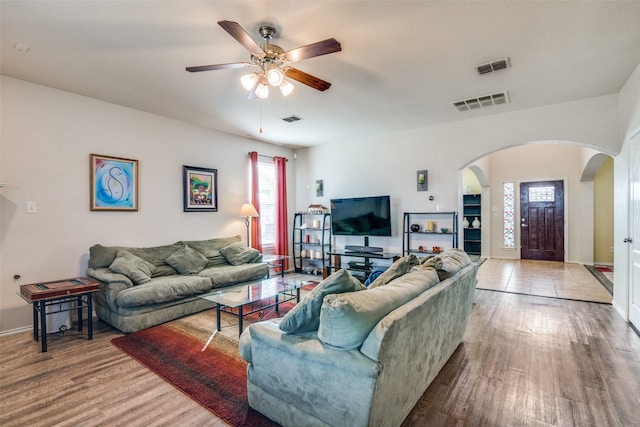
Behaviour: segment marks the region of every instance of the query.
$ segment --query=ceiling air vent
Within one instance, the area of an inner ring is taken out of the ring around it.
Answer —
[[[479,65],[476,68],[477,74],[482,75],[510,68],[510,61],[508,57],[503,59],[497,60],[492,62]]]
[[[459,112],[488,107],[496,105],[510,103],[507,91],[468,99],[454,102],[452,104]]]
[[[286,117],[282,118],[282,120],[288,123],[291,123],[296,122],[301,120],[303,119],[299,117],[294,115],[293,115]]]

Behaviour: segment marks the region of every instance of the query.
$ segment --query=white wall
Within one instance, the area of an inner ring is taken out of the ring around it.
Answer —
[[[292,159],[294,153],[289,149],[229,135],[159,116],[2,76],[0,81],[2,96],[0,181],[8,184],[0,190],[0,332],[31,325],[31,307],[16,295],[20,284],[71,277],[85,273],[89,247],[97,243],[108,245],[149,246],[172,243],[178,240],[206,238],[239,234],[245,239],[246,231],[243,219],[238,217],[239,207],[248,200],[248,152],[254,150],[266,155],[280,155]],[[90,212],[89,207],[89,153],[125,157],[139,160],[139,212]],[[214,168],[218,170],[218,212],[183,213],[182,186],[182,165]],[[288,161],[288,187],[295,188],[295,162]],[[37,201],[37,214],[26,214],[26,201]],[[295,197],[289,197],[290,212],[295,205]],[[14,273],[23,276],[18,283],[12,280]]]
[[[392,209],[396,219],[392,238],[376,238],[376,245],[394,251],[401,250],[401,220],[403,211],[434,211],[439,207],[444,210],[460,210],[461,169],[478,159],[505,148],[533,142],[572,142],[614,155],[619,152],[617,96],[613,95],[445,124],[440,126],[426,127],[365,139],[336,141],[298,152],[298,186],[310,185],[317,179],[324,179],[325,196],[319,201],[327,205],[330,198],[382,194],[390,194],[392,198]],[[416,170],[429,169],[429,192],[417,192],[415,180]],[[576,246],[580,240],[574,236],[581,231],[571,226],[569,238],[569,261],[580,261]],[[297,207],[302,208],[315,199],[300,190]],[[576,201],[569,199],[569,213],[578,209]],[[337,241],[338,246],[351,243],[344,238]],[[430,194],[436,198],[432,203],[427,198]],[[561,167],[557,175],[566,176]]]

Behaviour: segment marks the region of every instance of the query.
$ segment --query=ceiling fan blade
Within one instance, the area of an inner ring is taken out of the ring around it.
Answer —
[[[333,38],[332,38],[321,41],[297,48],[285,52],[284,57],[290,62],[296,62],[305,59],[323,55],[341,51],[341,46],[339,42]]]
[[[264,53],[260,47],[248,34],[237,22],[223,20],[218,22],[218,24],[242,45],[254,55],[263,55]]]
[[[285,76],[311,87],[320,91],[324,91],[328,89],[332,84],[295,68],[288,67],[285,71]]]
[[[236,63],[231,63],[208,65],[186,67],[186,71],[193,72],[207,71],[225,69],[229,69],[244,68],[255,64],[253,64],[246,62],[238,62]]]

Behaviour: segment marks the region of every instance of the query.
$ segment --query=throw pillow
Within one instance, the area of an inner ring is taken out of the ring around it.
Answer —
[[[220,253],[222,254],[229,264],[234,265],[240,265],[255,262],[261,255],[259,251],[253,248],[247,247],[243,242],[237,242],[226,246],[220,249]]]
[[[419,264],[418,258],[413,254],[406,256],[401,258],[396,261],[384,272],[379,276],[370,284],[369,288],[374,288],[385,285],[395,279],[403,275],[409,271],[412,267]]]
[[[168,257],[165,262],[181,274],[186,275],[194,275],[203,270],[208,261],[206,257],[199,252],[187,245],[184,245]]]
[[[299,333],[313,331],[319,329],[321,307],[325,296],[333,294],[358,291],[366,288],[344,268],[329,276],[321,282],[312,290],[294,307],[282,318],[279,327],[284,333]]]
[[[109,269],[117,273],[123,274],[131,279],[134,284],[143,284],[148,282],[151,280],[151,276],[155,270],[155,266],[147,261],[125,250],[119,250],[113,262],[110,264]]]
[[[465,266],[471,263],[469,256],[463,250],[454,248],[445,251],[429,259],[422,264],[423,268],[432,267],[436,270],[441,281],[442,281],[454,275]]]

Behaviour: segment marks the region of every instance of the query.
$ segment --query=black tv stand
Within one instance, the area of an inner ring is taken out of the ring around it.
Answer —
[[[385,250],[381,247],[364,246],[346,245],[345,247],[345,251],[349,252],[362,253],[377,253],[382,252]]]
[[[377,253],[385,251],[382,247],[369,246],[369,236],[364,236],[364,245],[360,246],[356,245],[345,245],[345,251],[363,253]]]
[[[397,253],[375,252],[351,252],[346,250],[342,251],[328,251],[329,259],[329,264],[325,269],[322,276],[326,277],[333,272],[343,268],[349,269],[351,273],[363,282],[366,281],[367,277],[374,267],[373,260],[387,260],[392,263],[401,256]],[[358,260],[347,262],[343,267],[342,262],[342,257],[356,258]]]

